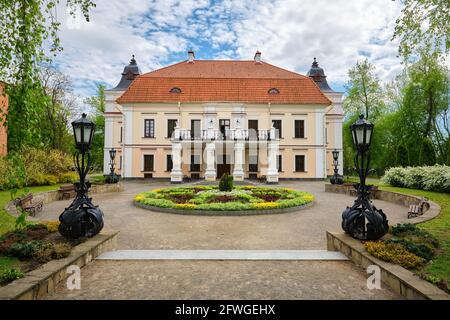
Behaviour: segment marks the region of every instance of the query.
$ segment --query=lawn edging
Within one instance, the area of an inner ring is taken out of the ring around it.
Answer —
[[[186,215],[209,216],[242,216],[259,215],[280,214],[289,213],[304,209],[314,205],[315,201],[299,206],[277,209],[250,210],[189,210],[183,209],[165,208],[147,205],[134,200],[134,205],[141,208],[157,212],[161,212],[175,214]]]
[[[401,205],[407,207],[411,205],[418,205],[421,199],[421,197],[395,192],[377,189],[377,190],[370,191],[372,198],[389,202]],[[439,215],[441,211],[441,207],[436,203],[434,201],[428,200],[430,204],[430,208],[422,214],[423,215],[408,219],[408,223],[415,224],[421,223],[435,218]],[[345,194],[351,196],[356,196],[356,191],[353,186],[345,185],[329,184],[325,184],[325,192],[338,193]],[[405,211],[405,218],[407,215],[407,211]]]
[[[327,231],[326,235],[327,239],[327,249],[330,251],[339,251],[352,260],[356,265],[365,270],[371,265],[375,265],[379,267],[381,271],[381,281],[388,286],[394,291],[407,299],[419,300],[450,300],[450,295],[428,282],[420,278],[410,271],[398,265],[386,262],[372,256],[366,251],[362,242],[352,238],[347,234],[340,232],[333,232]]]
[[[112,250],[116,248],[116,241],[119,231],[104,231],[99,234],[74,247],[68,257],[61,259],[51,261],[32,271],[26,273],[24,277],[14,281],[3,287],[0,287],[0,300],[37,300],[48,294],[53,292],[57,284],[65,280],[71,273],[69,267],[74,265],[81,268],[88,264],[95,258],[104,252]]]

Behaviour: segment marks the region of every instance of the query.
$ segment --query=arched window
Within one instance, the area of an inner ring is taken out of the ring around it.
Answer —
[[[178,87],[172,87],[174,88],[170,89],[170,93],[180,93],[182,92],[180,88]]]
[[[279,89],[275,88],[272,88],[268,90],[268,94],[278,94],[280,93]]]

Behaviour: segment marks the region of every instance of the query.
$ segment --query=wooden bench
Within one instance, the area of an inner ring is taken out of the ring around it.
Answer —
[[[36,213],[42,211],[43,205],[43,201],[41,200],[37,200],[33,199],[33,195],[31,193],[21,198],[16,199],[15,203],[16,207],[19,207],[24,210],[31,215],[35,217]]]
[[[430,204],[427,198],[422,198],[419,203],[418,205],[410,205],[409,208],[408,215],[408,219],[422,215],[424,212],[430,208]]]
[[[75,197],[76,195],[75,186],[72,184],[67,184],[65,185],[61,185],[58,191],[60,195],[60,199],[63,200],[69,199]]]

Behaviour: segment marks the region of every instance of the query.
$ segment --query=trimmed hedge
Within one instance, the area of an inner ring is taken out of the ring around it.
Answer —
[[[387,170],[381,181],[382,183],[391,185],[391,186],[424,190],[441,192],[450,193],[450,167],[443,165],[435,165],[433,166],[411,167],[394,167]]]

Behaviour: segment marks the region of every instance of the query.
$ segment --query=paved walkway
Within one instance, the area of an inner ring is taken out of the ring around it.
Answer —
[[[399,299],[397,295],[387,289],[369,290],[366,286],[367,275],[348,261],[173,261],[166,260],[142,261],[111,261],[97,260],[82,269],[82,290],[68,291],[64,283],[60,284],[54,294],[50,295],[46,299],[265,299]],[[279,185],[311,192],[317,197],[314,206],[296,212],[276,215],[219,217],[203,216],[187,216],[155,212],[137,208],[132,203],[133,196],[139,192],[170,185],[164,182],[125,182],[125,192],[93,195],[93,201],[101,207],[105,214],[105,228],[119,230],[118,249],[177,250],[322,250],[326,249],[325,230],[340,231],[341,211],[353,202],[354,198],[339,194],[325,193],[323,182],[310,182],[288,181]],[[406,208],[383,201],[373,202],[387,214],[391,224],[406,220]],[[60,201],[46,205],[42,214],[37,217],[43,220],[56,219],[70,201]]]

